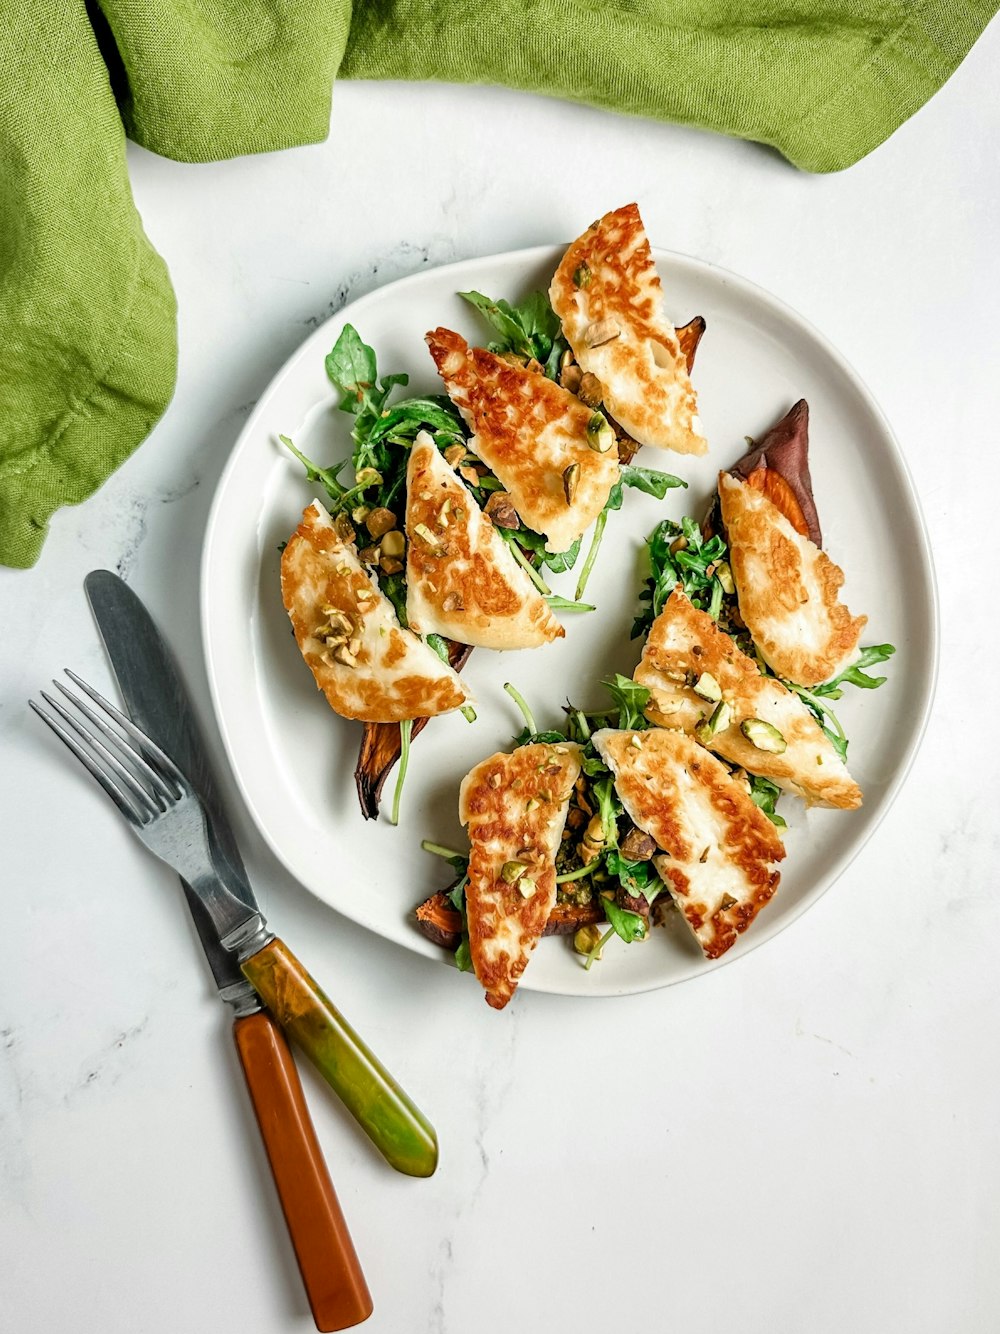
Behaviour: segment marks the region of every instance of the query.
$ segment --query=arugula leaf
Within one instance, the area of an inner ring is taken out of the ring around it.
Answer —
[[[777,813],[776,806],[782,794],[780,787],[772,781],[762,776],[752,774],[748,772],[747,777],[750,783],[750,796],[755,803],[779,830],[787,828],[787,822]]]
[[[847,761],[848,737],[836,713],[817,693],[784,678],[780,678],[785,686],[802,699],[814,716],[825,734],[842,760]]]
[[[602,898],[602,904],[607,920],[617,934],[628,944],[645,938],[647,931],[647,923],[642,916],[628,910],[622,909],[612,900]]]
[[[545,599],[551,609],[557,611],[582,613],[597,610],[595,605],[568,599],[559,595],[549,594]]]
[[[471,972],[473,969],[469,939],[467,931],[465,931],[454,955],[455,964],[459,971],[466,972]]]
[[[582,540],[578,538],[563,552],[550,552],[546,550],[546,537],[528,528],[522,527],[517,530],[509,529],[503,530],[512,534],[518,545],[536,555],[540,564],[547,567],[555,573],[565,572],[573,567],[578,557]]]
[[[606,854],[604,864],[608,872],[617,877],[627,892],[634,897],[645,897],[650,904],[664,886],[651,861],[642,862],[629,860],[623,856],[619,850],[615,849]]]
[[[620,478],[612,488],[605,506],[610,510],[618,510],[622,507],[624,486],[633,488],[662,500],[671,488],[687,488],[688,483],[674,475],[629,464],[620,464]]]
[[[425,636],[425,642],[445,663],[449,662],[448,648],[446,642],[440,635],[434,633],[430,633]]]
[[[372,446],[388,436],[395,444],[413,440],[420,430],[427,429],[434,433],[465,439],[458,411],[451,406],[445,407],[437,397],[416,397],[402,400],[382,415],[368,433],[367,443]]]
[[[617,820],[623,809],[615,791],[612,776],[597,780],[592,786],[591,795],[597,803],[598,811],[602,821],[606,849],[610,850],[617,847]]]
[[[341,392],[340,410],[358,415],[371,406],[371,395],[376,386],[377,374],[376,356],[373,348],[363,342],[354,326],[349,324],[344,327],[325,361],[326,372],[330,380]],[[391,377],[398,383],[406,383],[406,377]]]
[[[863,669],[886,661],[895,653],[895,645],[883,644],[863,648],[859,659],[836,677],[829,681],[813,688],[813,695],[840,700],[843,693],[841,687],[847,683],[863,689],[876,689],[887,681],[885,676],[874,677],[866,674]]]
[[[287,435],[279,435],[280,442],[297,458],[304,468],[309,483],[319,482],[333,500],[338,501],[347,493],[347,489],[338,480],[339,473],[346,466],[347,460],[343,460],[332,468],[324,469],[315,464],[302,453]]]
[[[650,690],[617,672],[613,677],[601,682],[608,690],[618,708],[618,728],[623,730],[628,729],[648,729],[650,724],[643,714],[650,700]]]
[[[553,310],[546,294],[542,291],[533,292],[517,307],[502,299],[493,300],[476,291],[457,293],[476,308],[501,337],[488,344],[489,351],[496,353],[512,352],[517,355],[538,361],[547,377],[554,380],[558,377],[561,359],[568,346],[562,334],[561,322]]]
[[[461,940],[456,948],[454,956],[456,967],[463,972],[472,971],[472,966],[467,919],[467,910],[465,893],[468,882],[468,859],[460,856],[448,859],[450,863],[460,874],[460,879],[446,894],[452,905],[461,915]]]
[[[719,534],[705,542],[696,520],[686,516],[679,525],[670,519],[661,521],[647,540],[651,573],[639,595],[640,610],[634,621],[631,634],[632,639],[646,633],[663,608],[675,586],[679,584],[694,606],[718,619],[724,604],[724,589],[713,568],[725,559],[728,550]],[[683,546],[678,544],[678,539],[683,539]]]

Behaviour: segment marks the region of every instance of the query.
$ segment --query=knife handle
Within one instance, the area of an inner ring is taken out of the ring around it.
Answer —
[[[418,1178],[432,1175],[437,1165],[438,1149],[434,1128],[365,1045],[283,941],[276,938],[241,964],[242,970],[278,1022],[307,1055],[388,1162],[398,1171]]]
[[[317,1330],[338,1331],[360,1324],[372,1314],[373,1304],[310,1117],[292,1055],[281,1030],[269,1013],[261,1012],[234,1021],[235,1042]]]

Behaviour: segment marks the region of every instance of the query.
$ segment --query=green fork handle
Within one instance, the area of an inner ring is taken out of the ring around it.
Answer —
[[[438,1149],[434,1128],[366,1046],[283,941],[276,938],[241,964],[243,972],[282,1027],[307,1055],[390,1165],[405,1175],[431,1177],[437,1165]]]

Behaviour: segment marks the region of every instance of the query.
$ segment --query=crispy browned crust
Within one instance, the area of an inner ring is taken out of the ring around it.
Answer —
[[[729,469],[730,474],[763,491],[799,533],[806,536],[818,547],[822,547],[822,533],[814,497],[809,462],[809,411],[807,401],[802,398]],[[722,527],[717,494],[704,527],[706,537]]]
[[[662,288],[638,208],[633,202],[604,216],[569,246],[551,282],[550,300],[579,364],[602,381],[606,408],[639,443],[701,455],[707,448],[698,420],[696,396],[690,382],[687,363],[676,332],[664,313]],[[611,321],[620,329],[619,335],[592,347],[588,332],[606,321]],[[590,274],[584,286],[576,282],[581,269]]]
[[[572,789],[580,770],[580,750],[574,745],[529,744],[509,754],[497,753],[475,767],[462,782],[459,815],[468,828],[471,847],[466,901],[471,960],[490,1006],[499,1010],[509,1002],[556,902],[555,862]],[[529,867],[524,874],[534,885],[534,892],[526,898],[516,883],[508,884],[501,875],[503,864],[514,859]]]
[[[518,514],[535,530],[547,536],[550,550],[565,550],[596,519],[618,477],[617,450],[599,453],[588,446],[587,429],[594,413],[576,397],[545,376],[497,356],[482,348],[470,347],[460,335],[443,327],[426,334],[426,341],[449,394],[473,433],[472,447],[503,483]],[[575,463],[579,469],[573,502],[567,500],[563,479],[564,470]],[[544,432],[547,447],[538,448]]]
[[[775,892],[780,877],[774,866],[786,853],[776,829],[719,761],[685,734],[664,728],[645,732],[598,732],[594,737],[600,751],[614,770],[616,789],[629,816],[638,827],[649,833],[668,856],[656,856],[653,861],[708,958],[716,958],[729,949]],[[734,868],[744,886],[739,897],[711,908],[693,880],[694,873],[709,862],[709,854]],[[701,802],[707,801],[721,835],[715,846],[697,847],[692,842]]]
[[[444,892],[436,892],[416,909],[417,927],[432,942],[449,951],[455,951],[461,939],[461,915],[451,904]],[[572,935],[582,926],[595,924],[604,920],[603,909],[595,903],[581,904],[566,904],[555,902],[542,931],[543,936],[561,936]]]
[[[737,591],[740,614],[765,660],[777,674],[804,686],[816,685],[834,676],[856,650],[868,617],[853,617],[839,597],[845,573],[807,537],[800,536],[766,493],[724,472],[719,477],[720,508],[729,544],[729,558]],[[780,636],[775,633],[775,625],[782,627]]]
[[[706,672],[714,678],[734,713],[731,726],[714,734],[707,745],[729,763],[771,779],[809,804],[851,809],[860,806],[863,794],[805,704],[774,678],[762,676],[755,662],[742,653],[730,635],[721,630],[708,614],[695,608],[679,588],[673,592],[651,628],[634,679],[652,692],[646,715],[653,723],[689,732],[714,709],[685,682]],[[740,724],[748,718],[761,718],[778,728],[788,747],[781,755],[759,750],[741,733]]]
[[[434,444],[418,438],[412,448],[408,468],[406,516],[407,554],[407,609],[410,626],[420,634],[437,633],[498,650],[535,647],[564,636],[565,631],[494,528],[488,515],[480,513],[474,498],[445,462]]]
[[[384,599],[373,591],[372,582],[351,552],[313,504],[309,506],[281,556],[281,593],[301,653],[331,707],[343,717],[362,721],[397,722],[417,716],[433,716],[460,707],[468,697],[452,673],[442,674],[440,661],[392,616],[384,637],[367,633],[371,619]],[[362,627],[363,639],[354,668],[343,667],[323,659],[323,646],[312,633],[327,618],[323,606],[334,606]],[[427,674],[414,670],[399,674],[400,665],[411,660],[427,663]]]

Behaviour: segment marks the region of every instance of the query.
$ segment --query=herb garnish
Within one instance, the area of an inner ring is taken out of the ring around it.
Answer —
[[[500,336],[488,344],[488,350],[496,354],[511,353],[527,361],[536,361],[547,378],[554,380],[558,378],[562,358],[569,346],[562,333],[561,323],[544,292],[536,291],[519,305],[513,306],[503,299],[493,300],[476,291],[468,291],[457,294],[476,308]]]

